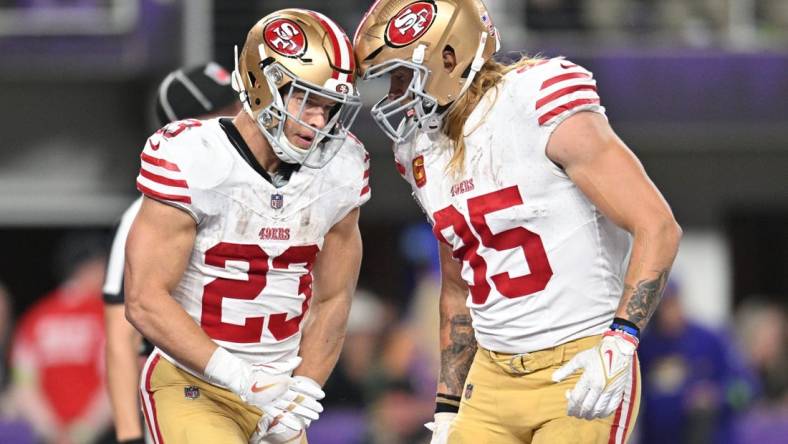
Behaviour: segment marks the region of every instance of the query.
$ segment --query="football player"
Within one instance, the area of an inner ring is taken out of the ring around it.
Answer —
[[[123,214],[116,230],[108,263],[106,277],[103,289],[106,349],[107,384],[112,406],[116,438],[119,444],[143,444],[143,430],[141,426],[138,389],[140,370],[139,355],[148,356],[153,349],[126,320],[124,310],[123,276],[125,244],[129,229],[136,216],[142,201],[141,197],[133,202]],[[156,96],[155,115],[160,127],[172,122],[189,118],[207,119],[219,116],[233,116],[241,109],[240,102],[230,86],[230,72],[213,61],[186,69],[178,69],[168,74],[159,85]]]
[[[233,118],[173,122],[149,138],[142,153],[137,186],[145,197],[128,236],[126,251],[126,315],[135,327],[157,346],[142,370],[141,391],[145,418],[155,442],[180,443],[306,442],[305,428],[320,416],[323,385],[337,360],[361,260],[361,241],[358,227],[359,207],[370,198],[368,156],[362,145],[348,131],[361,105],[355,86],[353,49],[345,33],[330,19],[317,12],[287,8],[268,15],[251,28],[232,76],[244,109]]]
[[[520,60],[507,66],[491,58],[499,47],[499,35],[484,4],[478,0],[379,0],[370,8],[357,29],[354,44],[360,73],[366,80],[388,76],[391,90],[372,109],[373,118],[395,142],[394,153],[398,167],[433,226],[434,235],[441,243],[441,363],[432,443],[622,443],[628,438],[639,405],[639,374],[636,352],[640,333],[656,308],[682,235],[669,207],[637,159],[609,126],[592,73],[564,58]]]

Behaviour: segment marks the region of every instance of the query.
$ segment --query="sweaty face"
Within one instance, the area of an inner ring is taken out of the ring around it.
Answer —
[[[391,71],[390,78],[390,87],[388,95],[388,100],[394,100],[404,95],[407,91],[413,77],[413,70],[406,67],[399,67]]]
[[[289,142],[299,148],[306,149],[310,148],[316,135],[315,131],[306,125],[322,130],[328,123],[332,116],[332,112],[338,104],[336,101],[310,93],[305,99],[305,92],[296,91],[291,94],[287,100],[287,112],[293,116],[297,116],[300,122],[290,117],[287,118],[284,125],[284,133]]]

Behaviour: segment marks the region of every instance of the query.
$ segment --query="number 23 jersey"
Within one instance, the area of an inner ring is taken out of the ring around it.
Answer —
[[[506,353],[523,353],[549,348],[579,338],[603,332],[611,322],[622,292],[622,281],[631,237],[598,211],[562,170],[547,157],[545,151],[550,135],[560,122],[581,110],[604,114],[591,72],[561,58],[545,60],[529,68],[509,72],[495,90],[488,91],[464,126],[466,148],[463,173],[453,174],[446,169],[452,154],[448,139],[442,134],[417,134],[408,142],[395,147],[395,159],[400,172],[413,188],[414,196],[431,221],[436,237],[451,248],[455,259],[461,262],[461,276],[470,288],[467,303],[471,311],[477,341],[483,348]]]
[[[197,223],[196,239],[186,270],[172,295],[211,339],[234,354],[251,362],[273,362],[296,355],[300,344],[302,321],[307,312],[312,294],[312,269],[327,232],[352,210],[366,202],[370,196],[368,181],[368,157],[361,143],[349,136],[339,153],[321,170],[303,167],[293,172],[285,185],[277,188],[246,160],[257,162],[228,118],[203,121],[189,120],[172,123],[149,138],[141,155],[141,168],[136,187],[146,196],[176,207],[190,214]]]

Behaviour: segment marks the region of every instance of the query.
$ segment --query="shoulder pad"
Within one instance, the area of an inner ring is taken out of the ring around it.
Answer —
[[[232,168],[233,158],[225,148],[218,132],[222,130],[212,121],[201,121],[192,119],[172,123],[159,130],[148,139],[141,155],[141,167],[137,182],[138,189],[145,194],[157,199],[190,204],[195,190],[203,190],[211,188],[222,182],[229,174]]]

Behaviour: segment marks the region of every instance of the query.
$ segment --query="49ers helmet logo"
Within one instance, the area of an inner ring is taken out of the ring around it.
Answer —
[[[388,45],[395,47],[403,47],[412,43],[425,34],[435,20],[436,14],[436,5],[430,1],[417,1],[405,7],[396,14],[388,23],[385,34],[385,40]]]
[[[264,29],[264,39],[267,45],[276,52],[286,57],[298,58],[306,52],[307,46],[307,41],[303,29],[295,22],[291,20],[283,18],[279,18],[268,23]]]

